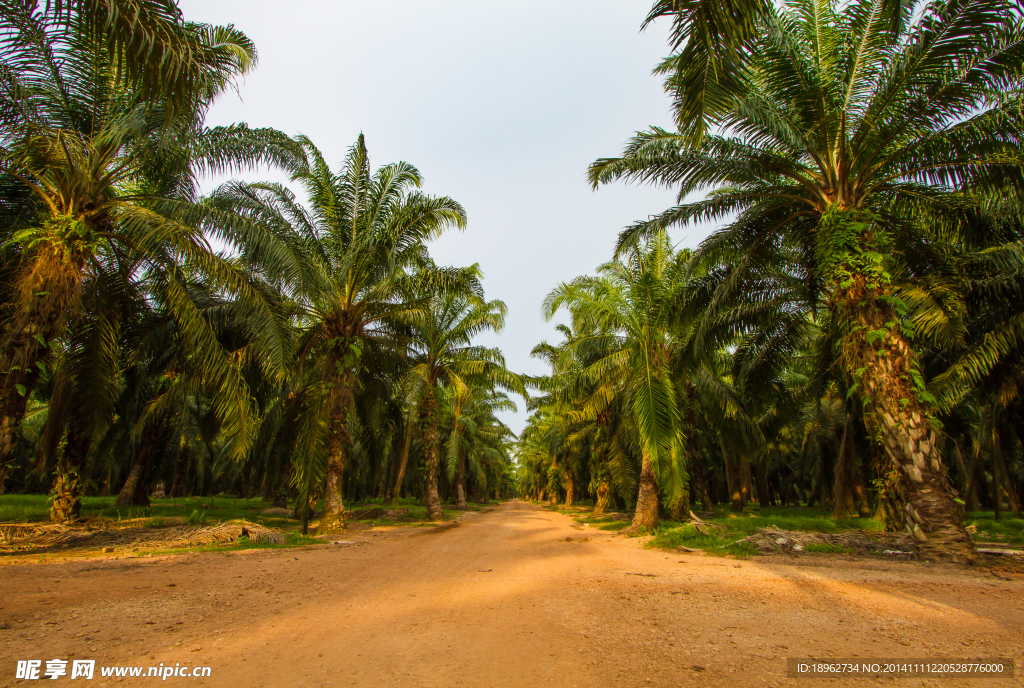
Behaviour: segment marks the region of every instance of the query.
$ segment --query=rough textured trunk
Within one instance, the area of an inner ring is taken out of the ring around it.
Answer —
[[[148,458],[146,450],[141,450],[133,464],[126,481],[119,492],[114,502],[114,507],[149,506],[149,499],[143,493],[144,503],[139,503],[140,485],[144,484],[144,475],[146,471]]]
[[[50,355],[50,344],[60,338],[65,329],[65,316],[70,306],[78,301],[81,269],[81,261],[76,259],[62,261],[57,252],[43,250],[37,253],[16,278],[15,306],[0,335],[0,411],[0,467],[10,463],[18,435],[18,427],[25,413],[27,402]]]
[[[596,504],[592,516],[598,516],[602,515],[607,511],[610,501],[610,496],[611,492],[609,484],[605,481],[601,481],[596,490]]]
[[[679,495],[673,502],[669,510],[670,519],[677,522],[686,522],[691,520],[690,516],[691,508],[691,494],[688,480],[684,482]]]
[[[85,487],[81,477],[80,470],[89,451],[90,443],[88,439],[81,437],[73,425],[68,431],[67,440],[62,457],[57,463],[57,469],[54,487],[51,492],[51,521],[58,523],[71,523],[79,520],[81,501]]]
[[[455,479],[455,503],[458,508],[467,508],[466,493],[464,485],[465,481],[465,458],[460,458],[456,472]]]
[[[573,506],[574,496],[574,483],[573,476],[571,471],[566,471],[563,478],[565,483],[566,491],[565,507],[569,507]]]
[[[854,326],[844,340],[844,354],[866,402],[865,422],[869,432],[882,446],[899,475],[899,488],[905,503],[905,523],[917,542],[920,553],[924,559],[969,562],[975,561],[974,548],[963,526],[962,515],[942,461],[936,432],[917,394],[920,390],[913,381],[920,378],[912,349],[898,328],[889,326],[899,317],[877,292],[865,289],[862,283],[855,283],[846,295],[846,309],[853,314]]]
[[[343,479],[348,450],[348,420],[353,401],[354,373],[347,370],[345,374],[335,379],[331,395],[331,412],[326,443],[327,463],[324,487],[324,507],[317,530],[317,534],[327,534],[342,531],[345,527],[345,510],[343,500]]]
[[[426,395],[423,408],[426,420],[423,436],[424,451],[426,458],[426,477],[425,496],[429,519],[436,521],[445,520],[438,491],[438,484],[440,460],[439,434],[437,424],[437,406],[433,388],[431,388]]]
[[[658,491],[656,478],[649,454],[644,450],[642,460],[638,499],[634,519],[630,528],[631,532],[639,532],[643,530],[649,532],[656,528],[659,522],[658,511]]]
[[[324,509],[317,530],[317,534],[326,534],[340,531],[345,528],[345,512],[343,500],[343,481],[347,450],[347,433],[339,428],[343,421],[331,421],[330,426],[330,434],[327,441],[327,466],[325,480]],[[347,425],[347,413],[343,424]]]
[[[82,487],[79,475],[75,469],[62,460],[58,465],[55,483],[51,493],[52,498],[50,516],[52,522],[59,523],[72,523],[78,521],[80,516]]]

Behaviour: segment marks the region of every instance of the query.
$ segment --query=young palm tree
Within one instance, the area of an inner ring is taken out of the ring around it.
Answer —
[[[305,330],[299,345],[299,358],[307,368],[307,388],[298,451],[310,467],[323,464],[324,509],[317,532],[330,533],[344,528],[343,475],[352,440],[351,433],[359,373],[390,354],[402,351],[403,331],[423,313],[424,303],[409,300],[416,270],[432,268],[424,243],[451,227],[464,228],[466,220],[463,208],[449,197],[431,197],[415,191],[423,179],[417,169],[405,162],[386,165],[373,172],[362,134],[350,149],[340,172],[333,173],[318,149],[305,137],[296,138],[306,157],[292,168],[292,180],[300,184],[308,195],[310,208],[303,207],[286,187],[275,184],[228,183],[215,193],[211,203],[229,209],[287,241],[306,268],[291,284],[305,312],[300,321]],[[440,274],[433,283],[443,287],[446,275]],[[295,475],[309,477],[314,473],[300,471]]]
[[[838,355],[854,389],[866,406],[868,427],[899,469],[908,504],[908,526],[927,555],[957,559],[974,558],[939,452],[938,434],[906,321],[908,306],[893,289],[893,274],[899,271],[921,274],[930,270],[931,247],[957,234],[981,189],[1024,187],[1020,98],[1024,61],[1024,30],[1010,2],[928,4],[912,21],[902,4],[861,0],[838,7],[833,3],[797,0],[765,13],[745,67],[733,69],[718,85],[723,105],[710,123],[725,132],[695,142],[687,135],[655,130],[636,136],[621,158],[596,161],[590,171],[595,185],[619,178],[642,179],[675,186],[681,199],[692,191],[712,188],[706,200],[681,205],[625,232],[625,243],[674,223],[739,216],[705,243],[698,258],[711,258],[723,242],[742,241],[752,257],[761,247],[779,240],[805,257],[840,334]]]
[[[637,506],[632,528],[653,529],[658,523],[658,486],[660,482],[670,498],[678,496],[683,478],[683,468],[680,464],[681,433],[678,400],[672,373],[673,357],[679,344],[673,333],[673,308],[685,284],[685,262],[670,246],[662,233],[646,244],[629,251],[625,261],[612,262],[600,267],[598,278],[584,277],[558,286],[545,300],[545,314],[550,319],[563,305],[568,308],[577,322],[573,329],[597,333],[577,338],[571,345],[579,358],[586,359],[587,349],[600,348],[605,354],[587,366],[585,374],[597,388],[588,401],[600,413],[616,395],[623,395],[623,406],[634,419],[642,458]]]
[[[434,520],[444,520],[438,490],[441,444],[439,433],[439,406],[441,385],[450,388],[456,405],[464,405],[469,399],[475,386],[496,387],[526,396],[524,384],[520,377],[507,369],[500,350],[472,344],[474,336],[487,331],[500,332],[504,325],[506,307],[502,301],[485,301],[475,294],[456,291],[433,293],[423,311],[411,320],[410,345],[414,364],[410,372],[422,426],[422,442],[426,460],[426,499],[429,517]]]

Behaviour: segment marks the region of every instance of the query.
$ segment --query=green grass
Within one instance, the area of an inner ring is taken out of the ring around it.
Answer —
[[[809,543],[802,548],[806,552],[829,553],[838,553],[843,554],[853,551],[849,548],[838,544],[824,543]]]
[[[986,542],[997,542],[1011,544],[1024,544],[1024,519],[1018,518],[1009,518],[1005,516],[999,520],[995,520],[993,511],[986,512],[973,512],[967,515],[964,523],[969,526],[973,524],[978,531],[971,537],[975,540]]]
[[[260,498],[239,499],[229,496],[152,499],[150,507],[115,508],[113,504],[115,497],[83,497],[81,515],[85,518],[104,518],[116,520],[181,518],[210,523],[236,519],[245,519],[273,527],[280,527],[295,523],[292,519],[261,514],[262,510],[272,506]],[[0,495],[0,522],[36,522],[49,520],[49,501],[47,495]]]
[[[104,518],[119,521],[144,519],[143,526],[155,528],[175,524],[170,519],[178,519],[189,524],[208,524],[237,519],[243,519],[287,531],[301,529],[301,520],[287,516],[264,514],[263,510],[273,507],[259,497],[240,499],[227,495],[211,497],[196,497],[152,499],[150,507],[113,508],[114,496],[100,497],[83,497],[81,516],[87,519]],[[0,522],[49,522],[49,501],[46,495],[9,495],[0,495]],[[372,508],[408,509],[410,518],[401,520],[376,519],[359,522],[374,525],[399,525],[427,521],[427,508],[414,498],[404,498],[396,505],[385,504],[383,499],[372,499],[345,504],[349,511],[361,511]],[[490,507],[493,503],[469,503],[466,510],[477,511]],[[446,519],[457,517],[465,511],[448,508],[443,511]],[[322,501],[317,503],[316,510],[322,509]]]
[[[693,524],[663,521],[652,539],[647,543],[647,547],[674,550],[681,546],[689,548],[705,550],[709,554],[727,554],[745,556],[758,554],[750,544],[737,542],[761,528],[773,527],[784,530],[832,533],[852,529],[880,532],[884,530],[884,524],[872,518],[858,518],[834,520],[813,507],[770,507],[733,512],[726,507],[719,507],[713,516],[703,520],[718,527],[708,534],[701,533]],[[811,552],[846,552],[846,548],[833,545],[810,545],[804,549]]]

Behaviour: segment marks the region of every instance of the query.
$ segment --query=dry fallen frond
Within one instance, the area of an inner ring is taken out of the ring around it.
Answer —
[[[70,528],[62,525],[43,525],[13,524],[0,526],[0,552],[39,552],[43,551],[110,547],[182,548],[234,543],[244,536],[251,542],[282,544],[285,540],[284,532],[244,520],[233,520],[213,525],[185,525],[167,528],[144,528],[136,527],[95,530]]]
[[[791,553],[803,550],[809,544],[826,544],[844,547],[854,552],[863,553],[916,554],[916,546],[911,535],[904,533],[870,533],[862,531],[846,531],[838,533],[825,533],[802,531],[788,531],[769,527],[757,529],[756,533],[738,541],[749,543],[760,552],[769,553],[782,552]]]

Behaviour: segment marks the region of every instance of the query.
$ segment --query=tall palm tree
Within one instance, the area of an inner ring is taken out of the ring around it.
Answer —
[[[525,386],[521,378],[507,369],[500,350],[473,344],[474,337],[486,331],[500,332],[504,325],[506,305],[498,300],[486,301],[476,294],[454,291],[432,293],[425,307],[411,322],[409,343],[414,364],[410,371],[422,425],[422,442],[426,460],[426,498],[429,519],[440,520],[444,518],[438,491],[441,444],[439,433],[440,391],[442,386],[450,388],[454,404],[465,405],[471,397],[473,386],[495,387],[526,396]]]
[[[214,98],[254,64],[255,52],[250,41],[234,28],[187,24],[176,25],[177,36],[197,48],[189,58],[194,68],[186,89],[159,98],[126,73],[130,61],[112,59],[108,42],[76,21],[55,24],[35,3],[26,3],[5,17],[0,90],[0,159],[5,175],[6,207],[14,208],[3,231],[7,305],[0,341],[0,465],[9,456],[25,404],[51,356],[51,351],[73,322],[76,328],[94,327],[88,319],[107,320],[107,332],[115,332],[124,310],[110,307],[122,296],[143,293],[128,286],[142,274],[180,321],[191,348],[202,356],[218,381],[213,401],[224,418],[231,415],[235,454],[242,453],[247,442],[248,394],[244,382],[189,298],[176,272],[199,270],[252,310],[270,340],[280,335],[271,308],[239,269],[212,251],[203,232],[212,230],[229,244],[248,243],[268,248],[249,226],[218,217],[197,202],[197,175],[205,170],[220,170],[286,155],[278,133],[237,127],[204,129],[203,116]],[[116,335],[105,340],[116,345]]]
[[[722,243],[740,239],[752,254],[775,241],[787,244],[805,257],[840,334],[837,354],[853,388],[866,405],[868,426],[899,470],[908,505],[907,524],[927,556],[966,560],[974,557],[939,450],[937,426],[907,324],[908,305],[893,288],[894,274],[926,274],[933,266],[937,246],[958,234],[983,189],[1020,190],[1024,184],[1021,102],[1024,56],[1024,28],[1009,1],[928,3],[912,20],[901,4],[865,0],[844,4],[795,0],[765,13],[744,68],[734,68],[720,86],[724,105],[712,123],[726,133],[706,136],[697,144],[687,135],[655,129],[635,137],[621,158],[596,161],[589,172],[594,185],[625,177],[675,186],[681,199],[692,191],[712,189],[706,200],[680,205],[625,232],[624,242],[676,223],[739,216],[705,242],[697,258],[711,258]]]
[[[545,314],[549,319],[563,306],[567,307],[577,322],[573,329],[596,333],[577,338],[570,346],[585,360],[587,348],[601,348],[605,354],[588,365],[585,374],[597,388],[588,401],[595,412],[603,411],[614,397],[623,395],[623,405],[635,422],[642,459],[637,506],[633,523],[633,530],[652,529],[658,525],[659,481],[670,499],[679,495],[685,471],[681,464],[681,433],[678,398],[671,370],[678,343],[673,331],[673,309],[685,285],[685,261],[670,246],[665,235],[660,233],[645,244],[631,249],[623,260],[609,263],[600,268],[598,278],[584,277],[559,285],[545,300]]]
[[[305,408],[296,441],[305,466],[322,466],[324,479],[324,509],[317,532],[330,533],[344,528],[343,476],[352,441],[350,424],[354,419],[356,394],[360,371],[378,364],[382,358],[402,352],[405,331],[424,311],[425,303],[409,299],[417,271],[433,267],[424,244],[450,227],[464,228],[466,220],[464,209],[451,198],[427,196],[415,190],[423,181],[418,169],[403,161],[372,170],[363,135],[358,136],[338,173],[333,173],[319,150],[305,136],[296,139],[305,156],[291,168],[292,181],[301,185],[310,200],[308,209],[298,202],[292,192],[282,185],[229,183],[214,193],[211,204],[229,210],[272,232],[290,246],[304,268],[290,278],[290,287],[306,311],[299,321],[304,331],[299,343],[299,359],[306,368]],[[431,272],[435,286],[443,286],[450,276],[436,270]],[[308,477],[314,473],[300,471],[297,475]]]

